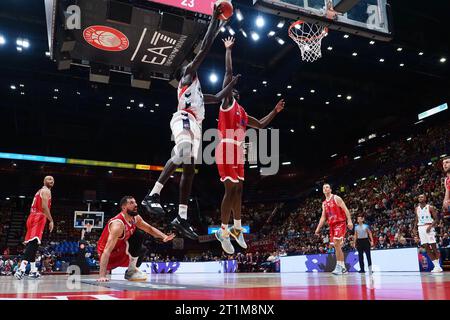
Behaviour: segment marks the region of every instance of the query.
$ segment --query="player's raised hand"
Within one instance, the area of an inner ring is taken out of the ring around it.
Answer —
[[[236,83],[237,83],[241,76],[241,74],[239,74],[235,76],[234,75],[231,82],[232,82],[234,86]]]
[[[222,11],[219,5],[218,7],[217,4],[214,4],[213,13],[213,19],[218,19],[218,18],[222,13]]]
[[[163,240],[161,241],[166,242],[173,240],[175,238],[175,234],[168,234],[170,235],[166,235],[163,239]]]
[[[228,49],[232,49],[233,45],[234,47],[235,38],[233,37],[229,37],[221,40],[225,43],[224,44],[225,48]]]
[[[284,109],[285,103],[284,99],[281,99],[277,104],[274,109],[276,109],[274,110],[278,113],[282,111]]]

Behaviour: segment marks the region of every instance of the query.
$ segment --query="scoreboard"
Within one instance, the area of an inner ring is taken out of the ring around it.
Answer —
[[[180,8],[186,10],[208,15],[212,15],[214,3],[217,1],[215,0],[149,0],[147,1],[163,4],[169,6]]]

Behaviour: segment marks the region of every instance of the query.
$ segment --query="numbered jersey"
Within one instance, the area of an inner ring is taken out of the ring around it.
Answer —
[[[198,123],[202,122],[205,116],[205,112],[204,99],[200,83],[197,74],[194,79],[190,85],[181,86],[181,81],[178,90],[178,106],[177,110],[180,111],[184,110],[194,115]]]
[[[343,209],[339,206],[338,205],[335,200],[335,195],[332,195],[330,199],[331,200],[327,200],[323,201],[323,204],[328,224],[334,224],[340,222],[346,221],[346,215],[344,209]]]
[[[41,192],[43,189],[43,188],[39,190],[38,190],[34,197],[30,212],[31,214],[36,213],[43,213],[42,202]],[[48,205],[49,211],[51,208],[51,196],[48,200]]]
[[[115,221],[120,221],[124,227],[124,231],[121,237],[117,241],[114,249],[112,254],[121,253],[127,246],[127,242],[129,238],[133,235],[136,230],[136,224],[134,218],[130,224],[120,212],[119,214],[109,220],[107,225],[104,229],[98,242],[97,247],[99,254],[103,253],[106,246],[110,231],[110,224]]]
[[[430,207],[431,206],[427,205],[423,208],[419,207],[421,206],[419,205],[416,210],[416,213],[418,217],[418,226],[421,226],[434,223],[433,222],[433,219],[432,215],[430,211]]]
[[[220,108],[218,125],[219,135],[221,140],[225,139],[240,142],[244,141],[246,128],[248,121],[248,116],[244,108],[235,100],[234,100],[233,104],[227,109]]]

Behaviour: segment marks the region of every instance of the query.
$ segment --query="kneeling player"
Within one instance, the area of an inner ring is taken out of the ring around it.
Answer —
[[[175,236],[173,234],[167,235],[145,222],[138,214],[138,206],[134,198],[130,196],[125,196],[120,200],[121,211],[118,215],[109,220],[107,226],[103,231],[98,243],[98,252],[100,259],[100,278],[96,281],[105,282],[110,280],[106,277],[107,271],[119,267],[129,267],[125,274],[125,279],[132,281],[145,281],[148,277],[138,269],[137,263],[140,255],[144,237],[143,231],[157,238],[161,238],[165,242],[172,240]]]

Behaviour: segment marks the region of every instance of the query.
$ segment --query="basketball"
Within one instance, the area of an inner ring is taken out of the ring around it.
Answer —
[[[220,9],[222,13],[220,14],[218,18],[221,20],[228,20],[233,14],[233,6],[231,2],[227,0],[218,0],[216,3],[216,4]]]

